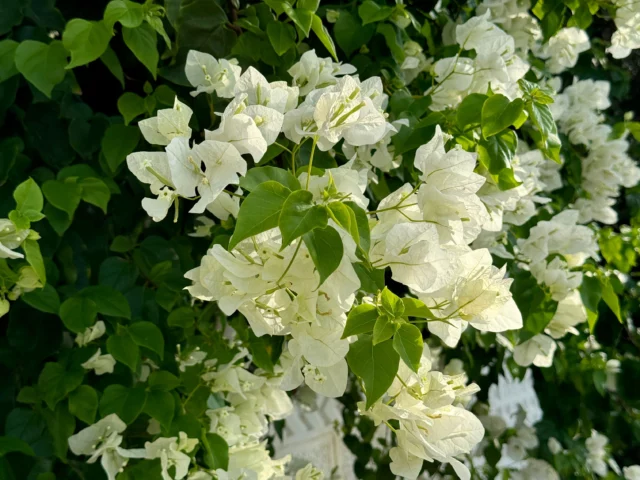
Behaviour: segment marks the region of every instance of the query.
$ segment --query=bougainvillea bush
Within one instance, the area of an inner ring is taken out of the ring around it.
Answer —
[[[640,306],[638,257],[640,253],[640,122],[633,120],[639,99],[640,3],[574,0],[486,0],[482,2],[266,0],[262,2],[195,0],[80,2],[70,0],[6,0],[0,9],[0,404],[0,479],[327,480],[340,474],[274,452],[273,445],[295,408],[314,409],[315,397],[337,398],[344,418],[337,428],[352,456],[354,478],[513,479],[640,479],[640,340],[636,327]],[[534,424],[522,409],[508,420],[497,414],[487,392],[506,378],[532,380],[543,414]]]

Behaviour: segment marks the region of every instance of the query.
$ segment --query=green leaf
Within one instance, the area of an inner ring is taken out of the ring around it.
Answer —
[[[172,390],[176,388],[181,384],[180,380],[176,376],[171,373],[167,371],[160,370],[156,370],[150,374],[148,381],[149,386],[153,390],[158,390],[167,392]]]
[[[363,26],[370,23],[383,21],[389,17],[394,12],[394,8],[387,6],[381,6],[372,0],[365,0],[358,8],[358,13],[363,22]]]
[[[11,137],[0,140],[0,186],[5,183],[20,153],[24,148],[24,142],[18,137]]]
[[[267,32],[269,40],[275,51],[280,57],[291,48],[295,46],[296,33],[294,28],[291,25],[276,21],[267,25]]]
[[[250,192],[252,191],[261,184],[271,180],[279,183],[290,190],[293,191],[301,189],[301,186],[297,178],[288,171],[281,168],[270,166],[263,167],[255,167],[248,170],[245,176],[240,178],[239,186]]]
[[[288,2],[283,2],[282,6],[284,11],[300,30],[304,33],[305,37],[308,37],[309,35],[313,20],[314,13],[304,8],[293,8]]]
[[[118,361],[129,367],[134,372],[136,372],[140,356],[139,348],[137,344],[128,333],[127,331],[110,336],[107,340],[107,351]]]
[[[130,335],[137,345],[150,349],[159,355],[160,359],[163,359],[164,355],[164,339],[161,331],[156,325],[150,322],[143,321],[131,324],[128,329]]]
[[[57,180],[47,180],[42,186],[42,190],[46,199],[50,203],[56,208],[66,213],[71,220],[81,200],[82,188],[78,185],[74,183]],[[44,213],[48,216],[46,209]]]
[[[146,400],[146,393],[143,387],[128,388],[121,385],[109,385],[105,390],[100,400],[99,407],[100,415],[104,417],[113,413],[117,414],[126,424],[131,424],[139,415],[143,410]]]
[[[69,411],[65,404],[59,403],[53,412],[45,410],[42,413],[46,421],[49,433],[53,441],[54,452],[58,458],[65,461],[68,449],[68,439],[74,432],[76,423],[74,418]]]
[[[107,48],[100,58],[102,62],[121,84],[123,89],[125,85],[124,80],[124,73],[122,67],[118,58],[114,51],[109,47]]]
[[[409,323],[402,323],[396,332],[393,339],[393,347],[407,366],[417,373],[420,365],[420,361],[423,350],[423,339],[420,329]]]
[[[83,178],[77,184],[82,188],[82,192],[81,196],[82,200],[98,207],[106,214],[107,212],[107,208],[111,195],[111,191],[104,181],[98,178]]]
[[[374,269],[366,266],[362,263],[354,263],[353,266],[360,281],[361,285],[360,289],[365,292],[372,294],[377,294],[385,285],[385,269]]]
[[[219,469],[226,470],[228,469],[229,461],[229,448],[224,438],[214,433],[204,433],[201,438],[205,453],[204,458],[205,463],[210,469],[215,470]]]
[[[19,185],[18,185],[14,191],[13,196],[16,202],[17,206],[16,208],[19,212],[24,213],[31,211],[36,212],[41,212],[43,208],[43,195],[38,185],[31,177],[26,180]]]
[[[95,389],[88,385],[80,385],[77,389],[70,393],[69,398],[69,412],[88,425],[92,425],[94,422],[98,407],[98,395]]]
[[[181,48],[192,49],[211,54],[215,57],[224,57],[228,55],[232,46],[236,39],[236,34],[226,26],[229,20],[220,2],[207,0],[182,0],[180,5],[178,21],[176,27],[178,35],[177,41]]]
[[[148,23],[144,23],[135,28],[131,28],[123,27],[123,39],[128,48],[133,52],[136,57],[151,73],[154,79],[156,78],[159,55],[157,45],[157,35],[155,30]]]
[[[590,331],[593,333],[598,317],[598,306],[602,296],[602,284],[598,278],[585,275],[579,288],[581,298],[587,312],[587,319]]]
[[[33,291],[24,294],[19,298],[30,306],[40,311],[47,313],[58,314],[60,307],[60,300],[56,289],[49,284],[45,284],[43,288],[33,290]]]
[[[398,326],[394,318],[390,317],[384,313],[378,317],[375,323],[373,331],[373,336],[372,340],[374,345],[376,345],[387,340],[391,339],[395,332]]]
[[[143,22],[145,11],[144,5],[127,0],[113,0],[107,4],[104,14],[104,21],[109,29],[113,29],[114,24],[119,21],[123,27],[132,28],[140,26]]]
[[[282,249],[291,244],[294,240],[316,228],[326,228],[328,221],[328,217],[326,208],[322,206],[313,204],[313,194],[306,190],[298,190],[291,193],[284,203],[280,215],[278,225],[282,235]]]
[[[356,342],[351,343],[347,358],[350,369],[363,381],[366,398],[366,409],[370,408],[378,399],[382,397],[391,385],[398,370],[400,357],[393,347],[391,339],[373,346],[372,337],[368,335],[361,335]]]
[[[6,436],[2,436],[0,439],[0,458],[4,457],[8,453],[18,452],[30,456],[35,456],[35,454],[30,446],[24,441],[20,439]]]
[[[168,430],[171,426],[175,411],[175,402],[172,394],[164,391],[156,390],[152,390],[147,393],[146,402],[143,411],[151,417],[157,420],[161,425],[163,427]]]
[[[623,319],[621,315],[620,306],[618,296],[614,290],[609,278],[607,277],[601,277],[600,280],[602,287],[602,299],[607,305],[614,314],[621,324],[623,323]]]
[[[59,363],[47,362],[38,379],[38,388],[49,408],[53,410],[59,401],[66,397],[68,393],[76,389],[82,382],[84,375],[83,370],[74,370],[68,371]]]
[[[482,120],[483,105],[489,97],[483,94],[473,93],[466,96],[458,107],[456,114],[456,121],[458,126],[462,129],[468,125],[473,125],[480,124]]]
[[[351,14],[346,10],[341,10],[340,15],[334,26],[334,37],[339,47],[349,56],[355,51],[367,44],[375,32],[375,27],[372,25],[363,26],[359,19]]]
[[[344,339],[354,335],[358,335],[372,332],[377,319],[379,315],[377,307],[371,304],[364,303],[351,309],[347,317],[347,319],[343,334],[341,338]]]
[[[328,226],[322,229],[315,229],[305,234],[303,239],[320,276],[320,285],[339,267],[342,260],[343,254],[343,246],[340,234],[332,227]]]
[[[113,172],[124,162],[128,154],[132,153],[135,149],[140,139],[140,130],[136,127],[117,124],[113,124],[107,129],[101,143],[102,151],[106,159],[107,163]]]
[[[333,41],[327,30],[324,26],[321,19],[318,15],[314,14],[312,20],[311,28],[315,34],[333,58],[337,62],[339,61],[337,55],[336,49]]]
[[[135,243],[133,239],[127,236],[119,235],[115,237],[110,246],[110,250],[114,252],[121,253],[125,253],[130,251],[135,247]]]
[[[376,28],[376,32],[381,34],[385,39],[387,46],[390,50],[394,59],[401,65],[405,58],[402,40],[398,30],[393,25],[386,23],[379,23]],[[424,136],[420,145],[424,143]]]
[[[355,230],[353,226],[353,221],[355,218],[355,223],[357,227],[357,232],[360,239],[354,239],[359,247],[361,247],[364,252],[369,252],[370,246],[370,231],[368,215],[366,211],[353,202],[348,201],[343,203],[355,214],[351,218],[352,222],[351,229],[352,237],[354,234]]]
[[[126,92],[118,99],[117,106],[120,113],[124,118],[125,125],[127,125],[136,117],[146,112],[145,102],[143,98],[134,93]]]
[[[408,297],[405,297],[401,299],[404,306],[403,317],[410,317],[430,319],[434,319],[435,317],[427,306],[420,300],[414,298]]]
[[[91,299],[78,296],[74,296],[63,302],[60,308],[60,316],[66,328],[75,333],[81,333],[95,323],[98,311],[97,305]]]
[[[111,31],[104,22],[99,21],[97,22],[77,18],[69,21],[65,28],[62,39],[64,47],[71,53],[71,61],[65,68],[69,69],[89,63],[101,57],[106,50],[112,35]]]
[[[539,147],[547,157],[559,163],[562,163],[560,159],[559,154],[561,144],[557,132],[557,128],[550,109],[547,104],[542,104],[529,101],[527,104],[527,109],[530,118],[533,123],[538,129],[541,135],[541,140]]]
[[[59,84],[64,78],[66,73],[65,69],[67,62],[67,52],[61,41],[54,41],[47,45],[43,43],[31,40],[25,40],[20,43],[15,52],[15,64],[18,71],[32,84],[49,98],[55,85]]]
[[[44,284],[46,283],[46,272],[42,256],[38,242],[36,240],[28,239],[23,242],[22,247],[25,253],[25,256],[27,261],[35,271],[41,283]]]
[[[242,203],[239,211],[235,230],[229,242],[229,250],[232,250],[240,241],[278,226],[279,217],[285,201],[291,193],[289,189],[276,181],[271,180],[260,184],[252,191]]]
[[[393,318],[397,317],[401,317],[404,313],[404,304],[402,300],[390,290],[385,286],[380,295],[380,304],[383,310],[389,315]]]
[[[111,287],[103,285],[97,286],[89,286],[82,290],[78,295],[84,298],[89,299],[94,302],[98,313],[110,316],[131,319],[131,311],[126,297],[120,292]]]
[[[482,107],[481,116],[482,133],[484,138],[488,138],[504,130],[517,121],[524,109],[524,103],[522,99],[518,98],[511,102],[508,98],[500,94],[496,94],[486,99]]]
[[[506,130],[485,140],[481,140],[477,147],[480,163],[493,175],[499,175],[503,169],[511,169],[511,162],[514,158],[518,142],[517,136],[513,130]]]
[[[15,64],[15,52],[19,44],[18,42],[10,39],[5,39],[0,42],[0,83],[1,83],[19,73]]]

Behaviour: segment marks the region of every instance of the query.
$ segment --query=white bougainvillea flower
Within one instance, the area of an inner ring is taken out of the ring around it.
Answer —
[[[555,313],[551,320],[545,329],[545,332],[555,339],[562,338],[565,334],[570,333],[576,335],[579,333],[575,326],[586,321],[587,321],[587,313],[580,294],[579,290],[574,290],[559,302]]]
[[[29,229],[21,230],[17,230],[12,221],[8,219],[0,219],[0,258],[7,259],[13,259],[24,258],[24,255],[13,250],[19,247],[29,234]]]
[[[153,442],[145,442],[145,459],[154,459],[159,458],[161,463],[162,473],[163,480],[180,480],[186,477],[188,472],[191,459],[187,454],[193,450],[198,443],[198,439],[189,439],[184,432],[180,432],[179,437],[163,438],[159,438]],[[175,469],[175,474],[171,475],[168,470],[172,467]]]
[[[106,327],[103,321],[99,320],[92,326],[87,328],[84,332],[80,333],[76,336],[75,342],[81,347],[85,346],[91,342],[103,336],[106,332]]]
[[[263,106],[273,109],[282,114],[296,107],[299,92],[297,87],[290,87],[284,82],[277,82],[269,83],[264,76],[253,67],[249,67],[241,76],[235,86],[234,93],[237,98],[243,94],[247,96],[247,104],[250,106]]]
[[[188,52],[185,68],[185,74],[192,86],[196,87],[196,91],[191,93],[192,97],[204,92],[210,94],[214,92],[220,97],[225,98],[233,98],[235,85],[241,73],[241,67],[238,66],[235,59],[229,60],[223,59],[217,60],[211,55],[193,50]]]
[[[623,467],[623,472],[625,480],[640,480],[640,465],[631,465],[633,466]]]
[[[508,475],[514,480],[561,480],[558,474],[550,464],[542,460],[534,458],[528,458],[526,461],[526,465],[520,471],[510,470]]]
[[[175,138],[167,147],[168,161],[172,179],[178,194],[185,197],[195,197],[196,189],[201,199],[191,208],[190,213],[202,213],[208,205],[212,203],[228,184],[239,184],[239,175],[245,175],[247,166],[245,161],[235,147],[229,143],[207,140],[190,148],[188,140],[181,138]]]
[[[156,117],[152,117],[138,122],[138,125],[143,136],[150,144],[159,145],[168,145],[173,138],[180,137],[190,138],[192,133],[189,122],[193,112],[187,105],[179,101],[176,96],[173,108],[158,110]]]
[[[487,11],[485,14],[471,18],[465,23],[456,27],[456,43],[466,50],[473,50],[479,55],[488,55],[494,53],[503,56],[509,56],[514,54],[515,47],[513,38],[489,20],[490,15]]]
[[[287,71],[293,78],[293,85],[299,87],[301,96],[305,96],[313,90],[319,88],[323,88],[335,84],[338,76],[356,73],[356,68],[349,64],[336,63],[330,58],[319,58],[314,50],[309,50],[301,56],[300,60]]]
[[[85,455],[90,457],[87,463],[95,463],[100,457],[102,466],[109,480],[115,480],[117,475],[122,472],[127,463],[129,458],[145,458],[145,451],[141,449],[126,450],[120,447],[123,438],[120,434],[126,429],[125,423],[115,414],[111,414],[92,425],[82,430],[68,439],[69,448],[76,455]]]
[[[539,367],[544,368],[550,367],[553,362],[553,357],[557,346],[555,341],[547,335],[539,334],[516,346],[513,352],[513,357],[516,363],[521,366],[528,366],[532,364]]]
[[[323,472],[315,467],[310,463],[303,468],[298,470],[295,475],[294,480],[323,480],[325,477]]]
[[[587,33],[581,29],[576,27],[562,28],[554,35],[548,41],[537,54],[540,58],[547,59],[546,64],[549,71],[554,74],[560,73],[567,69],[572,68],[576,65],[579,54],[588,50],[591,46]]]
[[[95,375],[101,375],[107,373],[113,373],[116,362],[115,358],[110,354],[101,355],[101,349],[99,348],[94,355],[85,362],[80,365],[87,370],[94,370]]]
[[[169,209],[178,195],[175,191],[171,176],[168,157],[166,152],[136,152],[127,156],[127,165],[129,169],[136,177],[140,181],[149,185],[151,192],[158,196],[155,198],[144,198],[142,201],[143,208],[152,219],[157,222],[165,218]],[[189,140],[181,139],[186,142]]]
[[[265,139],[252,117],[241,113],[230,115],[223,115],[221,123],[218,129],[211,131],[205,130],[205,139],[228,143],[234,146],[240,154],[248,154],[252,156],[254,162],[258,163],[266,153],[268,145]]]
[[[213,202],[207,206],[207,210],[220,220],[224,221],[228,220],[230,216],[237,217],[240,206],[240,199],[243,192],[242,188],[237,188],[234,195],[225,192],[221,192]]]
[[[320,202],[325,199],[324,192],[330,184],[335,188],[335,192],[331,195],[335,198],[340,198],[346,201],[352,201],[362,208],[366,210],[370,200],[364,194],[367,187],[367,172],[353,169],[353,161],[349,161],[339,167],[326,169],[324,175],[320,176],[312,176],[309,182],[309,191],[313,194],[315,202]],[[302,185],[306,185],[307,181],[307,172],[302,172],[298,177]]]

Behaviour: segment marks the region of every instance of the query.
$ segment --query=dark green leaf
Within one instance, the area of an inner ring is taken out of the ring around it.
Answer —
[[[328,226],[322,229],[316,229],[304,235],[303,239],[320,276],[320,285],[338,268],[342,260],[343,254],[343,246],[340,234],[332,227]]]
[[[129,333],[137,345],[150,349],[159,355],[161,359],[164,357],[164,339],[161,331],[156,325],[150,322],[136,322],[127,329]]]
[[[98,395],[95,389],[88,385],[80,385],[78,388],[69,394],[69,412],[85,423],[89,425],[93,424],[94,422],[98,407]]]
[[[283,204],[278,223],[282,236],[282,249],[291,244],[294,240],[316,228],[323,228],[327,226],[328,218],[326,207],[313,204],[313,197],[312,193],[306,190],[297,190],[290,194]]]
[[[74,333],[80,333],[95,323],[98,311],[97,305],[91,299],[79,296],[75,296],[66,300],[60,307],[60,316],[65,326]]]
[[[143,387],[130,388],[120,385],[109,385],[105,390],[100,400],[99,407],[100,415],[103,417],[113,413],[117,414],[124,423],[130,424],[136,419],[143,410],[146,400],[146,393]]]

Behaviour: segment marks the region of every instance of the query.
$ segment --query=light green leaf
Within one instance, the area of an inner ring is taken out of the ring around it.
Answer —
[[[378,317],[375,323],[373,331],[373,335],[372,340],[374,346],[384,341],[391,339],[395,332],[398,326],[394,319],[385,314]]]
[[[113,0],[107,4],[104,14],[104,22],[109,29],[113,29],[114,24],[119,21],[123,27],[133,28],[140,26],[143,22],[145,10],[144,5],[127,0]]]
[[[114,124],[107,129],[101,143],[103,153],[109,166],[113,172],[125,161],[127,155],[134,151],[140,138],[140,132],[137,127]]]
[[[303,239],[320,276],[320,285],[339,267],[342,260],[343,254],[343,247],[342,240],[339,233],[332,227],[328,226],[322,229],[317,228],[305,234]]]
[[[271,180],[260,184],[252,191],[242,203],[239,211],[235,230],[229,242],[229,250],[231,250],[241,241],[252,236],[270,229],[277,227],[280,214],[285,201],[291,193],[289,189],[276,181]]]
[[[132,338],[127,331],[126,331],[110,336],[107,340],[107,351],[118,361],[129,367],[135,373],[140,359],[140,353],[138,345]]]
[[[109,47],[105,51],[101,56],[100,59],[103,63],[108,69],[116,78],[120,83],[123,89],[125,85],[124,78],[124,73],[122,67],[118,58],[114,51]]]
[[[110,385],[105,389],[99,404],[100,415],[103,417],[113,413],[117,414],[126,424],[131,424],[139,415],[143,410],[146,400],[146,393],[143,387],[138,387],[130,388],[117,384]]]
[[[112,35],[110,29],[101,21],[95,22],[77,18],[69,21],[66,26],[62,39],[64,47],[71,53],[71,61],[65,68],[69,69],[89,63],[101,57],[106,50]]]
[[[394,12],[394,8],[387,6],[382,6],[371,0],[365,0],[358,8],[359,15],[362,20],[364,25],[385,20]]]
[[[414,325],[407,323],[402,323],[399,328],[395,333],[393,340],[393,347],[405,364],[410,367],[416,374],[420,365],[420,361],[423,350],[423,339],[420,329]]]
[[[25,213],[29,211],[41,212],[43,208],[43,195],[37,183],[30,177],[15,188],[13,195],[17,205],[16,209],[21,213]]]
[[[309,10],[302,8],[293,8],[288,2],[283,2],[282,6],[284,11],[300,30],[304,33],[305,37],[309,36],[314,14]]]
[[[347,359],[350,369],[363,381],[366,398],[366,409],[370,408],[378,399],[382,397],[391,385],[398,371],[400,357],[393,347],[391,339],[373,346],[371,335],[361,335],[356,342],[351,344]]]
[[[269,40],[275,51],[280,57],[291,48],[295,46],[296,33],[294,28],[291,25],[276,21],[271,23],[267,27],[267,32]]]
[[[602,299],[607,305],[614,314],[621,324],[623,323],[623,319],[621,315],[619,299],[608,277],[601,277],[600,280],[602,287]]]
[[[334,43],[325,26],[323,25],[322,20],[318,15],[314,14],[312,20],[311,27],[313,31],[318,38],[336,62],[339,62],[337,55],[336,49]]]
[[[482,106],[481,117],[482,133],[484,138],[488,138],[504,130],[517,121],[524,109],[524,103],[522,99],[517,98],[512,102],[506,97],[500,94],[496,94],[486,99]]]
[[[282,235],[282,249],[288,246],[294,240],[316,228],[323,228],[327,226],[328,220],[327,210],[322,206],[313,204],[313,197],[312,193],[306,190],[298,190],[291,193],[284,203],[280,215],[278,225]]]
[[[248,191],[253,191],[258,185],[271,180],[278,182],[292,191],[299,190],[301,186],[297,178],[288,171],[281,168],[270,166],[263,167],[255,167],[248,170],[246,175],[240,178],[240,187]]]
[[[46,272],[42,256],[38,242],[36,240],[28,239],[23,242],[22,247],[25,253],[25,256],[27,261],[35,271],[40,281],[44,285],[46,282]]]
[[[164,357],[164,339],[161,331],[156,325],[150,322],[143,321],[134,323],[129,326],[128,331],[131,337],[137,345],[147,348],[158,354],[161,359]]]
[[[69,412],[85,423],[89,425],[93,424],[94,422],[98,407],[98,395],[95,389],[88,385],[80,385],[79,387],[69,394]]]
[[[50,98],[54,86],[62,82],[66,74],[65,69],[67,62],[67,51],[61,41],[54,41],[47,45],[43,43],[31,40],[25,40],[20,43],[15,52],[15,64],[18,71],[31,83],[40,91]]]
[[[403,297],[402,300],[404,307],[403,317],[410,317],[430,319],[434,319],[435,317],[427,306],[420,300],[409,297]]]
[[[347,319],[343,334],[341,338],[344,339],[354,335],[358,335],[372,332],[377,319],[379,315],[378,310],[375,306],[371,304],[364,303],[351,309],[347,317]]]
[[[385,286],[385,287],[380,294],[380,304],[382,308],[387,314],[393,318],[397,317],[401,317],[404,313],[404,304],[402,300],[390,290]]]
[[[157,45],[157,36],[155,30],[148,23],[144,23],[135,28],[131,28],[123,27],[123,35],[124,41],[127,46],[134,54],[139,61],[144,64],[147,69],[152,73],[154,79],[156,78],[159,55]]]

